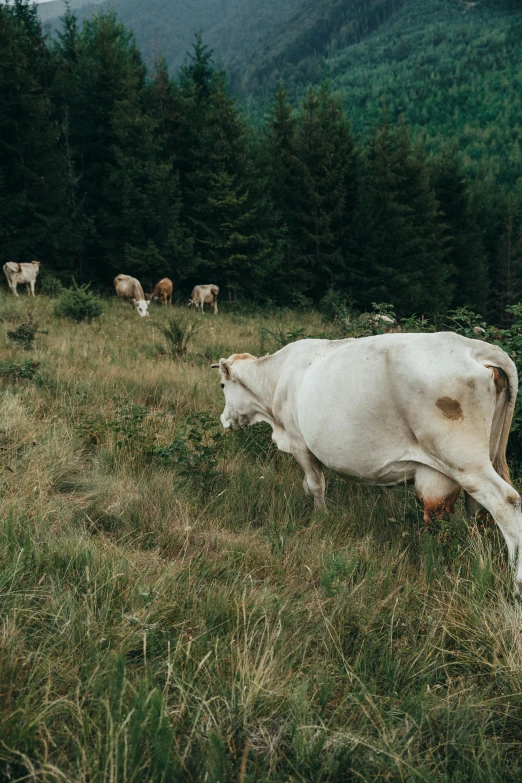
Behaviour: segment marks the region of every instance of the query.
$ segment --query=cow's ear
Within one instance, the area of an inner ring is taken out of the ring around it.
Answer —
[[[219,362],[215,362],[210,365],[211,368],[219,368],[220,366]]]
[[[231,366],[228,361],[222,358],[219,363],[219,368],[223,375],[226,380],[230,380],[232,377],[232,370]]]

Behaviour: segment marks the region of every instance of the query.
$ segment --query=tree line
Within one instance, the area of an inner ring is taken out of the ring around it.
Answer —
[[[69,9],[56,40],[46,40],[35,7],[22,0],[0,5],[0,237],[3,262],[38,260],[62,280],[90,281],[98,288],[109,287],[119,271],[136,276],[148,287],[165,275],[172,278],[178,291],[202,282],[216,282],[229,297],[277,305],[316,304],[334,287],[354,309],[368,309],[372,301],[392,301],[399,315],[433,313],[464,305],[500,321],[505,308],[522,295],[522,183],[508,189],[489,176],[470,181],[451,146],[435,157],[411,141],[406,123],[390,123],[385,115],[366,140],[357,137],[327,84],[310,90],[298,108],[291,105],[281,84],[262,128],[251,125],[229,93],[225,73],[214,66],[211,53],[199,37],[180,72],[173,77],[160,57],[148,72],[132,35],[111,12],[96,15],[80,24]]]

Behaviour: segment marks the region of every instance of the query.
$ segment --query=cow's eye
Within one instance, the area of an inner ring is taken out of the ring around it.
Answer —
[[[221,383],[221,388],[224,389],[225,385],[224,383]]]

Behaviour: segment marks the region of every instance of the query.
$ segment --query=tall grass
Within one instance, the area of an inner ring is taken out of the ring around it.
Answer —
[[[315,315],[251,316],[231,313],[203,319],[184,356],[175,360],[161,353],[163,339],[155,325],[171,316],[157,309],[149,320],[111,301],[97,324],[65,324],[52,318],[52,302],[41,296],[32,307],[47,335],[30,354],[40,370],[34,378],[4,377],[0,411],[0,780],[127,782],[136,781],[516,781],[522,776],[522,612],[513,600],[504,547],[494,527],[467,530],[462,510],[428,534],[411,488],[387,490],[348,484],[328,475],[328,515],[314,513],[302,491],[300,470],[292,458],[277,452],[263,426],[216,440],[212,471],[196,470],[199,447],[190,428],[220,414],[223,399],[210,361],[240,350],[258,354],[266,331],[325,331]],[[13,363],[25,360],[29,354],[8,341],[6,334],[24,320],[26,303],[2,296],[1,359]],[[183,452],[191,449],[193,462],[164,461],[156,455]]]

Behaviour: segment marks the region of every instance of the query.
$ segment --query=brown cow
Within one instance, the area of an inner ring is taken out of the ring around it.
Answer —
[[[164,278],[158,282],[152,292],[147,298],[151,301],[156,301],[164,305],[172,305],[173,282],[168,278]]]

